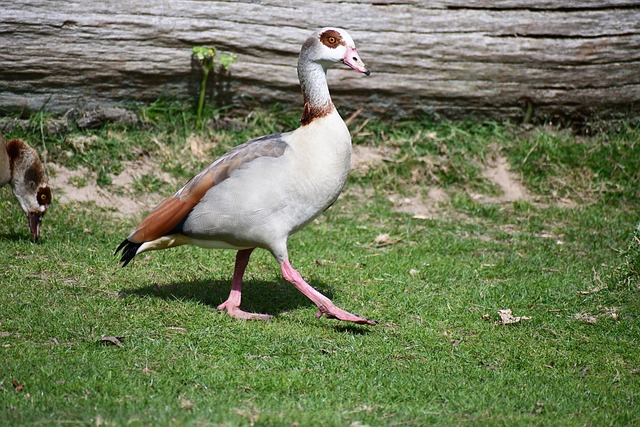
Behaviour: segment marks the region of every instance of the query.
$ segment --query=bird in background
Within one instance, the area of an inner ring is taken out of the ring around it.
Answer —
[[[271,315],[246,312],[240,308],[242,279],[252,251],[256,248],[267,249],[279,263],[283,277],[318,307],[317,315],[371,326],[377,322],[350,313],[334,305],[332,301],[308,284],[290,262],[287,246],[288,237],[302,228],[334,203],[346,182],[351,156],[351,137],[346,125],[337,111],[330,97],[326,74],[330,66],[340,63],[368,76],[370,72],[361,59],[352,38],[344,29],[324,28],[313,33],[303,44],[299,55],[298,72],[304,103],[300,127],[293,131],[268,135],[253,139],[229,151],[187,182],[181,189],[158,205],[116,249],[116,254],[122,251],[120,260],[124,268],[138,253],[190,244],[205,248],[237,250],[231,289],[228,299],[217,307],[235,318],[267,320]]]
[[[36,151],[21,139],[12,139],[4,142],[0,135],[0,187],[10,183],[13,192],[27,217],[31,233],[36,242],[40,236],[40,224],[52,200],[51,191],[47,181],[46,172]]]

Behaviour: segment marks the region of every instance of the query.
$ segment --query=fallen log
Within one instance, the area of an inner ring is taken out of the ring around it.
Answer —
[[[640,101],[640,0],[601,0],[526,0],[340,1],[311,2],[299,0],[273,1],[123,0],[119,1],[75,0],[60,2],[53,0],[0,0],[0,111],[62,111],[78,107],[90,109],[153,101],[164,93],[183,98],[193,97],[199,76],[191,64],[191,48],[197,45],[212,46],[239,56],[226,83],[233,102],[281,103],[299,106],[301,99],[295,67],[299,47],[312,29],[328,25],[345,27],[353,35],[362,57],[373,70],[371,78],[357,76],[347,70],[332,70],[329,77],[334,100],[340,108],[353,109],[365,106],[369,112],[398,116],[428,113],[454,118],[470,116],[521,119],[527,117],[614,118],[639,114]]]

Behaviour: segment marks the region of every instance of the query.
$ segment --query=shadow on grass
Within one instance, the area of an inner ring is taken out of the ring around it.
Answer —
[[[373,331],[370,326],[365,326],[348,323],[341,322],[334,325],[334,330],[341,333],[346,333],[354,335],[366,335]]]
[[[291,285],[282,282],[253,280],[247,280],[243,282],[241,309],[252,312],[276,315],[302,307],[316,307],[313,303]],[[195,301],[215,308],[227,299],[231,286],[231,280],[225,281],[197,280],[193,281],[184,281],[166,284],[155,284],[139,288],[122,290],[120,294],[147,297],[154,297],[173,300]],[[318,289],[331,299],[331,292],[321,285]]]
[[[11,233],[0,233],[0,241],[12,241],[16,242],[21,241],[28,241],[32,243],[40,243],[40,239],[38,242],[34,242],[32,237],[28,234],[28,229],[27,232],[23,233],[19,233],[15,232]]]
[[[315,315],[317,307],[301,293],[288,283],[284,282],[253,280],[247,280],[243,283],[241,308],[246,311],[273,315],[275,316],[299,308],[309,308]],[[231,286],[231,281],[219,281],[197,280],[195,281],[184,281],[161,285],[155,284],[139,288],[122,290],[120,295],[127,296],[150,297],[181,301],[193,301],[210,306],[214,309],[227,299]],[[361,326],[333,320],[329,323],[338,332],[357,334],[366,334],[370,330]],[[313,283],[313,287],[332,300],[333,294],[329,288],[323,284]],[[343,308],[348,310],[348,306]]]

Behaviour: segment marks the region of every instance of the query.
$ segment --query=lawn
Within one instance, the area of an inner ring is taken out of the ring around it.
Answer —
[[[277,263],[264,251],[255,251],[245,277],[243,309],[274,314],[272,322],[236,321],[215,309],[229,293],[235,253],[184,247],[141,255],[123,269],[112,252],[157,200],[175,191],[186,179],[221,153],[252,136],[296,126],[296,114],[274,109],[246,115],[217,114],[203,131],[193,132],[188,114],[178,106],[162,104],[139,109],[142,125],[46,132],[45,117],[33,118],[26,128],[16,127],[4,137],[25,137],[55,165],[58,181],[65,171],[80,171],[65,192],[109,194],[117,205],[63,198],[54,186],[54,204],[43,221],[41,242],[32,243],[25,219],[8,187],[0,189],[0,290],[0,425],[246,425],[267,426],[580,425],[640,425],[640,229],[640,126],[625,122],[587,137],[551,126],[528,127],[496,122],[448,122],[429,119],[401,122],[351,117],[357,161],[344,193],[332,208],[290,240],[291,262],[305,278],[342,308],[380,323],[376,326],[356,326],[314,316],[316,308],[281,277]],[[126,214],[117,210],[126,198],[146,201],[147,206]],[[125,186],[116,185],[133,165],[146,165],[143,173]],[[514,317],[503,322],[498,310],[511,310]]]

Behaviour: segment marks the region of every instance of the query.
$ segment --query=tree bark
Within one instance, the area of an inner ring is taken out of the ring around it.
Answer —
[[[235,100],[301,105],[301,98],[295,67],[300,46],[313,29],[324,26],[346,27],[355,40],[362,58],[373,70],[368,79],[342,68],[328,72],[334,102],[340,108],[403,116],[426,112],[453,118],[470,116],[522,119],[529,108],[537,117],[608,118],[635,116],[640,110],[640,1],[636,0],[468,0],[388,0],[374,1],[354,0],[314,2],[299,0],[270,1],[144,0],[11,0],[0,0],[0,110],[61,111],[80,106],[86,108],[152,101],[165,93],[185,98],[195,94],[188,88],[199,85],[191,66],[191,48],[196,45],[212,46],[238,55],[227,82]]]

